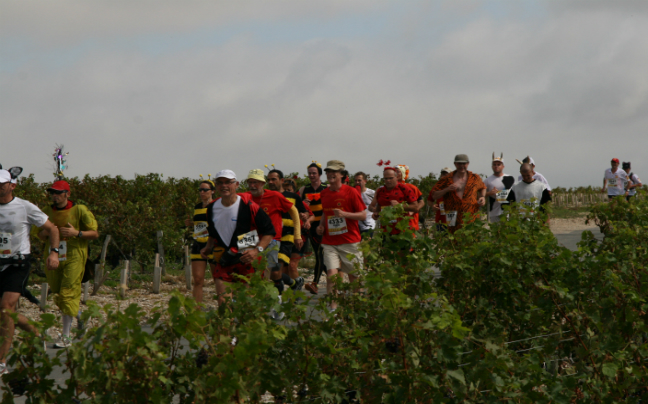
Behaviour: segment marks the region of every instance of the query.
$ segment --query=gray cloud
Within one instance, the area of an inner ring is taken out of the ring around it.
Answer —
[[[375,163],[382,158],[410,165],[414,175],[436,172],[451,164],[454,153],[469,153],[473,171],[488,173],[490,152],[504,152],[510,173],[518,170],[513,158],[531,155],[553,186],[597,185],[611,157],[632,161],[637,173],[648,172],[645,162],[648,81],[644,78],[648,62],[648,10],[605,5],[614,12],[578,4],[573,7],[550,7],[537,13],[523,13],[509,2],[506,16],[488,14],[476,3],[444,3],[440,9],[421,2],[385,16],[385,28],[379,33],[336,36],[299,40],[265,40],[250,32],[237,33],[223,43],[193,43],[175,50],[153,53],[111,42],[110,38],[188,32],[210,25],[267,24],[270,30],[288,20],[329,21],[334,32],[336,19],[382,12],[395,4],[297,2],[270,7],[262,3],[164,3],[151,11],[152,3],[54,3],[36,11],[19,2],[4,3],[0,37],[34,42],[33,54],[72,50],[86,37],[94,37],[99,45],[81,51],[68,61],[49,63],[38,56],[0,75],[0,164],[22,165],[42,182],[51,178],[48,156],[56,143],[65,143],[71,152],[69,175],[122,174],[161,172],[168,176],[197,176],[229,166],[241,176],[250,169],[273,163],[285,171],[304,171],[310,160],[343,159],[350,169],[378,173]],[[18,49],[0,49],[26,59]]]

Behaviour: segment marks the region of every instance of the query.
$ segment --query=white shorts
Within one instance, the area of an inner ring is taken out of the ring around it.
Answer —
[[[325,266],[329,269],[337,269],[348,274],[355,270],[355,265],[356,263],[361,270],[363,266],[362,254],[358,249],[359,243],[348,243],[350,244],[334,245],[322,245],[324,262]],[[350,259],[346,256],[350,254],[354,256]]]

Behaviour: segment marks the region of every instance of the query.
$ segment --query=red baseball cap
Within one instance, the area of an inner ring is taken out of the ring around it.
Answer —
[[[610,161],[612,162],[616,162],[618,164],[620,163],[618,158],[614,158]]]
[[[52,186],[48,188],[48,190],[53,189],[51,190],[64,191],[70,191],[70,187],[68,183],[67,182],[63,180],[59,180],[59,181],[54,182]]]

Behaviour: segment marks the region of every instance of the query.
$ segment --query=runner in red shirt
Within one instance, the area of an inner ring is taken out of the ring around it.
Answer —
[[[416,200],[416,195],[412,189],[405,184],[398,182],[397,177],[398,169],[393,167],[385,167],[383,173],[384,185],[377,189],[374,199],[368,209],[373,212],[373,218],[377,221],[382,207],[399,205],[401,203],[406,203],[405,210],[411,212],[418,210],[418,204]],[[389,225],[387,230],[390,230],[390,234],[395,235],[401,233],[396,227],[397,220]],[[413,230],[416,230],[410,219],[409,227]]]
[[[316,232],[323,236],[322,241],[324,260],[327,270],[327,293],[331,294],[334,284],[334,277],[338,275],[340,271],[347,274],[350,282],[354,282],[358,276],[352,274],[356,264],[362,269],[363,261],[358,246],[361,240],[361,236],[359,228],[358,221],[366,219],[366,207],[359,192],[355,189],[341,182],[346,172],[344,163],[337,160],[332,160],[327,163],[326,172],[329,187],[321,191],[321,199],[323,211],[321,220]],[[329,310],[334,311],[337,307],[337,302],[332,302]],[[346,256],[353,255],[351,260]]]
[[[268,245],[266,258],[268,262],[268,268],[265,273],[274,283],[281,296],[285,284],[292,288],[298,285],[288,275],[282,276],[281,266],[289,266],[289,260],[279,262],[279,257],[280,241],[282,236],[283,222],[282,213],[289,213],[292,219],[295,223],[299,223],[299,214],[297,208],[286,198],[280,192],[264,189],[266,181],[263,170],[258,169],[254,169],[249,172],[246,182],[249,188],[248,194],[252,195],[252,200],[269,216],[275,229],[276,234],[273,241]],[[294,244],[299,248],[303,245],[300,229],[296,227],[294,232],[295,238]],[[278,319],[283,319],[283,313],[279,314],[273,313],[273,318]]]
[[[406,182],[409,178],[409,167],[405,165],[396,165],[397,170],[396,173],[398,177],[398,181],[403,184],[410,188],[414,192],[416,199],[417,209],[408,213],[410,217],[411,215],[410,226],[413,230],[420,230],[419,217],[419,212],[425,204],[422,194],[418,187],[413,184]]]

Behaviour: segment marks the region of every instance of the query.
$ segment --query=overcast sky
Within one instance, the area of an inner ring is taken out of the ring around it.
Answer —
[[[519,166],[515,159],[530,155],[553,187],[599,185],[612,157],[633,163],[633,171],[648,181],[648,1],[642,1],[303,1],[12,1],[0,0],[0,163],[6,167],[20,165],[40,182],[52,180],[54,146],[58,143],[70,150],[68,176],[125,175],[154,172],[176,177],[196,177],[228,168],[244,178],[248,170],[274,164],[281,170],[305,172],[310,161],[343,160],[350,171],[381,172],[375,164],[381,159],[408,165],[415,177],[452,165],[455,153],[468,153],[473,172],[489,174],[491,152],[504,153],[507,173],[517,173]]]

